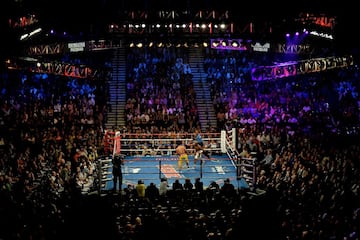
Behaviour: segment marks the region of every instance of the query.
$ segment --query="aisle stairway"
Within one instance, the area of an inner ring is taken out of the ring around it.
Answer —
[[[126,57],[125,48],[121,47],[114,50],[112,62],[112,79],[109,80],[109,93],[110,95],[108,104],[111,106],[111,111],[108,112],[106,127],[108,129],[124,127],[125,125],[125,114],[124,109],[125,111],[126,97]]]
[[[189,62],[193,76],[194,88],[196,92],[196,102],[198,110],[201,127],[201,132],[208,132],[209,127],[216,129],[217,125],[216,115],[213,104],[212,97],[210,93],[210,87],[207,82],[206,79],[207,76],[203,69],[204,59],[201,48],[189,48]]]

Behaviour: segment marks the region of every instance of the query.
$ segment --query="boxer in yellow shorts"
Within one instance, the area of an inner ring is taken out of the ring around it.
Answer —
[[[178,163],[178,170],[182,170],[182,167],[185,161],[186,166],[189,168],[189,161],[187,151],[185,145],[179,145],[176,149],[176,154],[180,155],[179,156]]]

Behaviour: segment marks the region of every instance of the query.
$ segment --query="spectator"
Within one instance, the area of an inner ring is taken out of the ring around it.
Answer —
[[[138,198],[143,199],[145,198],[146,187],[143,181],[143,180],[140,179],[140,181],[139,179],[135,187],[135,188],[137,195]]]
[[[194,184],[192,183],[190,178],[186,178],[183,186],[184,190],[191,191],[193,190],[194,186]]]
[[[159,187],[158,189],[156,185],[154,185],[156,184],[152,182],[146,187],[145,194],[145,195],[150,201],[155,202],[158,200],[160,194],[159,191]]]
[[[167,178],[161,178],[161,180],[159,190],[159,195],[163,197],[164,197],[168,194],[167,193],[169,187],[168,183]]]
[[[234,197],[236,195],[236,191],[234,185],[231,183],[229,178],[225,179],[223,184],[220,189],[220,191],[221,195],[226,197],[230,199]]]
[[[196,178],[195,181],[194,185],[195,189],[195,191],[199,193],[203,193],[204,189],[204,187],[203,183],[200,178]]]
[[[172,190],[175,191],[180,191],[184,189],[183,184],[179,181],[181,180],[177,179],[173,182],[172,186]]]

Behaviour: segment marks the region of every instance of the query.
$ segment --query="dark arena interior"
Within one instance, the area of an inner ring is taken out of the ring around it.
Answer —
[[[5,0],[0,3],[0,34],[3,38],[0,49],[0,240],[52,240],[75,239],[128,240],[159,239],[204,240],[262,239],[291,240],[360,240],[360,120],[360,100],[359,37],[354,31],[359,22],[357,8],[345,1],[333,3],[328,1],[277,2],[269,1],[263,3],[230,1],[112,0],[77,1]]]

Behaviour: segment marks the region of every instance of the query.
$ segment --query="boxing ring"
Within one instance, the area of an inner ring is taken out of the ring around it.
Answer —
[[[122,189],[129,184],[134,185],[141,179],[147,185],[154,182],[158,187],[162,178],[167,178],[168,182],[170,186],[177,178],[183,183],[186,178],[190,178],[193,183],[197,177],[201,179],[206,187],[213,181],[220,184],[226,179],[230,179],[235,186],[237,182],[238,187],[253,187],[256,180],[256,175],[255,158],[246,159],[240,158],[235,146],[237,138],[236,129],[228,131],[224,131],[217,133],[201,133],[204,144],[204,151],[208,151],[212,157],[209,159],[202,155],[195,165],[194,160],[195,151],[191,146],[196,136],[192,133],[147,134],[147,133],[132,134],[118,131],[105,133],[104,142],[105,155],[98,158],[99,178],[99,192],[113,189],[112,160],[113,156],[120,156],[123,160],[122,171]],[[176,147],[181,144],[187,146],[189,162],[189,169],[185,164],[181,170],[177,166],[179,157],[176,153]]]

